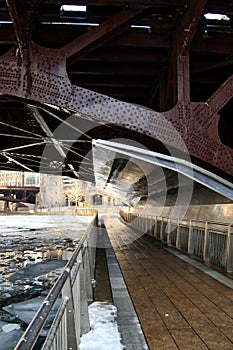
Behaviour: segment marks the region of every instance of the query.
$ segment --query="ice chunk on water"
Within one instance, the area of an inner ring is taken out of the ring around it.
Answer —
[[[6,333],[13,331],[17,329],[20,329],[20,325],[18,324],[13,323],[11,324],[7,324],[2,326],[2,327],[3,332],[7,332]]]

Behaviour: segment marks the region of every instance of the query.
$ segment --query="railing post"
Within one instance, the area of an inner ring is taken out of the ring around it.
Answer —
[[[176,244],[176,248],[179,249],[180,249],[181,246],[180,241],[180,222],[178,218],[177,220],[177,229]]]
[[[163,219],[161,216],[161,220],[160,233],[160,239],[162,242],[163,238]]]
[[[154,237],[157,237],[157,217],[156,215],[154,222],[154,228],[153,233]]]
[[[66,325],[67,349],[72,350],[79,350],[78,342],[77,341],[80,337],[80,330],[75,326],[80,324],[79,320],[77,318],[77,313],[75,316],[75,311],[73,295],[71,284],[71,278],[69,275],[69,277],[65,284],[62,292],[62,296],[68,298],[68,301],[66,311],[66,321],[67,319]],[[79,276],[77,276],[77,281],[79,278]],[[79,300],[79,298],[77,295],[76,298],[78,297]],[[64,332],[63,335],[64,337]]]
[[[167,245],[170,246],[171,246],[171,220],[169,217],[167,224]]]
[[[136,228],[140,229],[140,219],[139,214],[136,214]]]
[[[142,216],[138,214],[137,228],[140,230],[141,230]]]
[[[90,329],[90,325],[88,311],[88,295],[90,298],[91,301],[93,297],[89,294],[91,293],[90,288],[92,288],[90,274],[89,276],[90,271],[88,267],[87,258],[87,249],[83,248],[85,249],[83,260],[81,265],[80,274],[80,333],[81,335],[88,332]]]
[[[229,224],[228,227],[227,244],[227,251],[226,268],[227,272],[232,273],[233,271],[233,241],[232,228],[232,224]]]
[[[193,237],[192,220],[190,220],[189,225],[188,240],[188,252],[189,254],[193,254],[194,250]]]
[[[92,261],[90,252],[89,251],[91,248],[87,246],[86,245],[86,250],[84,254],[83,260],[84,264],[83,266],[84,276],[85,277],[84,282],[86,286],[84,287],[86,291],[87,300],[87,304],[90,304],[93,300],[93,287],[92,283],[94,276],[93,277],[92,272],[91,261]],[[82,288],[82,283],[81,286]]]
[[[146,221],[145,218],[145,214],[143,216],[142,225],[142,229],[143,233],[145,229],[145,225]]]
[[[153,219],[151,214],[150,216],[149,222],[149,226],[150,232],[149,231],[150,235],[153,235]]]
[[[135,217],[132,213],[131,216],[131,220],[130,224],[134,227],[135,227]]]
[[[203,256],[203,260],[206,262],[208,262],[210,257],[209,256],[209,247],[210,249],[209,244],[210,244],[209,240],[208,227],[208,222],[206,221],[205,223],[204,238]]]
[[[150,233],[150,215],[147,215],[147,231],[146,231],[149,235]]]
[[[143,222],[142,231],[145,232],[146,228],[146,215],[144,214],[143,218]]]
[[[151,234],[151,217],[152,216],[148,215],[148,225],[147,230],[148,234]]]
[[[148,231],[148,230],[149,224],[148,226],[149,220],[149,216],[147,215],[145,215],[145,233],[149,232]]]

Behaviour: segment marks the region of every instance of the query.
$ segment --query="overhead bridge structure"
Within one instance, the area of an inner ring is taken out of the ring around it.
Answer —
[[[82,1],[82,8],[73,7],[67,8],[63,5],[80,5],[75,1],[18,1],[10,0],[0,2],[0,125],[1,133],[0,146],[1,152],[0,169],[20,169],[73,176],[93,182],[92,139],[119,140],[127,145],[135,139],[138,147],[188,160],[232,183],[233,173],[231,127],[232,96],[233,92],[232,59],[232,2],[190,0],[168,1]]]

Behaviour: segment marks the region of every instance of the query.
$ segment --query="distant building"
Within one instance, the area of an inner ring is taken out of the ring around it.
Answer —
[[[66,205],[70,206],[75,205],[81,206],[85,206],[93,204],[92,201],[92,196],[96,194],[97,193],[95,185],[89,182],[82,181],[78,179],[67,177],[63,177],[63,183],[64,195],[66,199]]]
[[[23,181],[22,172],[10,171],[0,171],[0,186],[4,187],[7,186],[16,186],[18,187],[23,185]]]
[[[111,205],[119,205],[121,202],[117,199],[99,192],[94,183],[92,183],[69,177],[65,177],[47,174],[43,174],[27,172],[11,171],[0,171],[0,186],[5,187],[9,186],[16,187],[40,187],[39,193],[36,196],[36,205],[42,207],[71,206],[97,206],[102,205],[106,206]],[[0,203],[0,208],[1,210],[2,203]]]
[[[54,207],[63,206],[65,205],[65,201],[63,189],[63,183],[62,178],[63,177],[54,175],[48,174],[40,174],[40,191],[39,195],[37,199],[37,205],[41,206],[42,207]]]
[[[34,186],[39,187],[40,185],[40,174],[38,173],[24,172],[24,186],[28,187],[30,186]]]
[[[121,201],[118,200],[109,196],[104,195],[100,193],[94,184],[90,182],[84,181],[78,179],[67,177],[63,177],[63,181],[64,195],[66,199],[66,205],[69,206],[75,205],[80,206],[84,206],[113,205],[120,205]]]
[[[28,172],[10,171],[0,171],[0,186],[4,187],[5,186],[21,187],[28,186],[40,186],[40,175],[37,173]]]
[[[84,204],[85,198],[83,195],[82,190],[82,182],[78,179],[67,177],[62,177],[63,185],[64,196],[66,201],[65,205],[68,206],[74,206]]]

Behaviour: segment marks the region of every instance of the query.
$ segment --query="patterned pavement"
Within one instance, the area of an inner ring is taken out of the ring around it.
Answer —
[[[154,238],[147,235],[141,236],[140,232],[123,223],[119,216],[107,216],[104,221],[122,273],[126,283],[150,350],[233,350],[233,290],[165,250]]]

